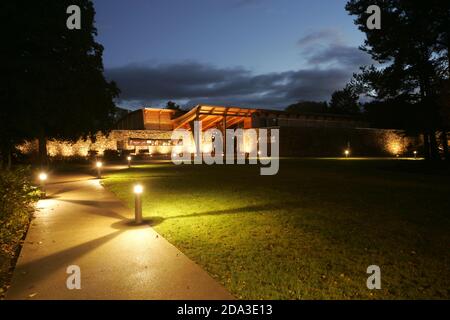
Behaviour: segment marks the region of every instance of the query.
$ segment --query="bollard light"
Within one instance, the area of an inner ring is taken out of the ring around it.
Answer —
[[[101,179],[101,169],[103,165],[104,164],[100,161],[98,161],[96,162],[97,172],[97,178],[100,179]]]
[[[413,151],[414,156],[415,160],[417,158],[417,154],[418,152],[417,151]]]
[[[143,186],[139,184],[138,184],[134,186],[135,200],[135,223],[137,224],[141,224],[142,222],[142,202],[141,195],[143,191]]]
[[[350,150],[346,149],[345,152],[344,151],[346,157],[348,158],[349,154],[350,154]]]
[[[45,182],[46,181],[48,177],[46,173],[43,172],[39,174],[39,179],[41,182]]]
[[[132,160],[131,156],[128,156],[127,158],[128,164],[128,168],[131,168],[131,158]]]
[[[48,177],[48,176],[45,172],[41,172],[39,175],[39,177],[42,193],[43,193],[42,196],[44,199],[46,196],[46,192],[45,183]]]

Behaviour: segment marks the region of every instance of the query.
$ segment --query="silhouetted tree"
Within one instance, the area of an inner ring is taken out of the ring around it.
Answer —
[[[285,111],[295,113],[327,113],[328,111],[328,106],[327,102],[305,101],[301,101],[294,104],[288,106],[285,110]]]
[[[179,105],[172,101],[168,101],[166,105],[166,109],[176,110],[180,110],[181,109]]]
[[[382,64],[382,68],[366,68],[356,81],[363,88],[378,100],[390,100],[402,96],[402,100],[415,105],[417,113],[422,121],[417,124],[416,130],[423,135],[425,154],[427,158],[438,158],[438,153],[436,133],[443,125],[438,103],[439,89],[442,79],[448,78],[448,65],[449,57],[448,50],[449,40],[450,2],[446,0],[431,0],[427,1],[413,0],[406,1],[388,0],[350,0],[345,7],[350,14],[357,16],[355,22],[366,35],[366,39],[362,49],[370,54],[372,58]],[[365,12],[370,5],[378,5],[382,10],[381,29],[369,30],[366,24],[369,15]]]
[[[0,19],[6,27],[1,27],[3,44],[0,57],[5,65],[1,75],[11,81],[8,88],[9,94],[6,102],[13,111],[6,114],[7,118],[2,121],[18,121],[27,129],[23,137],[39,139],[41,161],[45,163],[47,158],[46,141],[50,138],[75,140],[82,136],[93,136],[98,130],[107,131],[113,123],[115,107],[113,100],[119,92],[115,84],[105,80],[103,73],[102,55],[103,47],[94,40],[97,33],[94,23],[95,11],[91,0],[59,0],[25,1],[2,1]],[[81,29],[69,30],[65,24],[69,15],[65,12],[70,5],[78,5],[81,9]]]
[[[336,114],[346,114],[351,115],[360,113],[358,101],[359,97],[350,87],[343,88],[345,89],[335,91],[332,95],[330,102],[329,107],[330,112]]]
[[[175,111],[175,117],[176,117],[186,112],[179,106],[179,105],[172,101],[168,101],[166,105],[166,109],[176,110]]]

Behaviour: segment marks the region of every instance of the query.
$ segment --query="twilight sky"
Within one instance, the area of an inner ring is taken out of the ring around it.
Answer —
[[[370,57],[358,49],[364,38],[344,9],[347,0],[111,0],[94,0],[99,42],[105,46],[104,57],[105,71],[108,78],[116,81],[122,91],[118,104],[123,107],[134,108],[145,106],[164,106],[169,99],[175,101],[189,108],[198,103],[281,109],[299,100],[329,100],[332,92],[343,87],[360,66],[371,63]]]

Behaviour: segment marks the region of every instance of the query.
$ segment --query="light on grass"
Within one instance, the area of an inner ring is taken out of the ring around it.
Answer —
[[[128,168],[131,168],[131,158],[132,160],[131,156],[128,156],[127,158],[128,164]]]

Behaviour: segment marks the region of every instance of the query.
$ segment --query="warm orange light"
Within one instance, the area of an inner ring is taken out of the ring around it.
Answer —
[[[139,184],[135,185],[133,190],[135,194],[141,194],[143,191],[143,186]]]
[[[48,177],[46,173],[42,172],[39,174],[39,180],[43,181],[47,180]]]
[[[103,165],[101,161],[97,161],[96,163],[96,167],[99,168],[103,167],[101,166]]]

